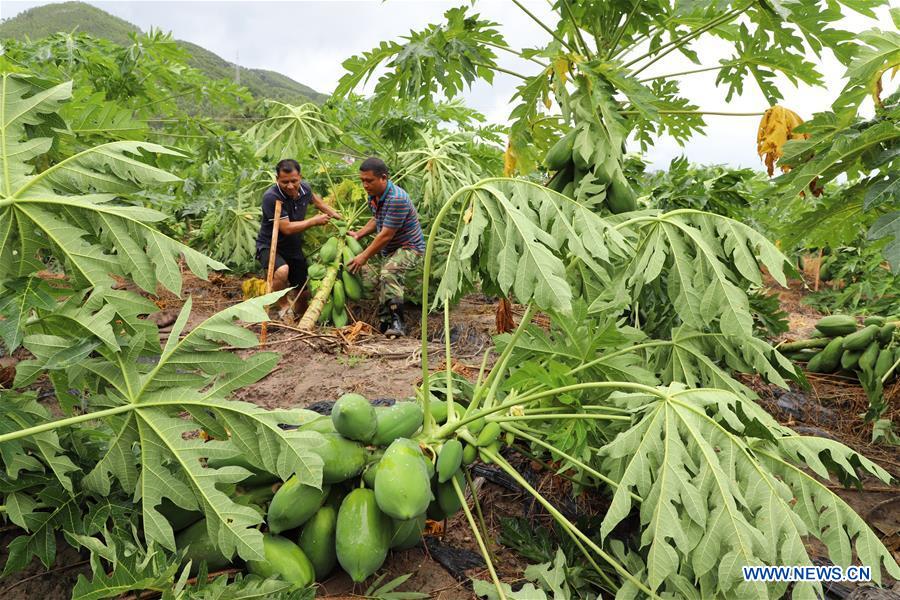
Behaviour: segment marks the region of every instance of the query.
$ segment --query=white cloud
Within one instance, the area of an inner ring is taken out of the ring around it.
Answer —
[[[239,56],[241,66],[278,71],[321,92],[330,93],[343,73],[341,63],[347,58],[373,48],[384,39],[398,40],[408,32],[442,20],[442,14],[450,7],[469,4],[463,0],[363,1],[248,2],[202,1],[178,2],[138,1],[100,1],[91,3],[146,30],[153,26],[172,32],[175,37],[203,46],[232,62]],[[709,117],[707,134],[695,136],[683,149],[669,138],[662,138],[646,155],[653,166],[664,167],[675,156],[685,154],[694,162],[761,167],[754,148],[758,117]],[[690,100],[705,110],[758,113],[768,106],[753,82],[748,81],[743,95],[725,104],[725,90],[715,86],[715,72],[685,76],[683,92]],[[510,45],[517,48],[541,46],[547,38],[546,32],[508,0],[479,0],[474,9],[485,18],[501,24],[500,29]],[[843,67],[828,54],[820,65],[827,85],[823,88],[801,85],[798,89],[785,80],[778,84],[785,97],[782,103],[808,118],[813,112],[827,109],[842,87]],[[513,105],[511,99],[520,80],[512,76],[498,73],[492,85],[480,82],[464,94],[467,103],[485,114],[491,121],[505,123]],[[674,52],[643,74],[649,76],[697,68],[693,63]],[[727,44],[709,39],[696,47],[705,67],[727,56]],[[537,65],[500,52],[500,65],[525,74],[533,73]],[[545,0],[525,0],[525,4],[543,21],[552,24],[555,18]],[[861,31],[879,23],[853,13],[840,25],[852,31]],[[3,18],[8,18],[27,8],[46,3],[2,0]],[[881,26],[891,22],[884,9]],[[362,91],[371,91],[373,81]]]

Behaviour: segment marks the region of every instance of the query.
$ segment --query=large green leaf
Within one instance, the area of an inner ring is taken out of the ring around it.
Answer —
[[[0,279],[25,276],[42,269],[50,255],[55,256],[75,283],[84,287],[110,287],[112,273],[131,278],[145,290],[155,293],[157,281],[177,294],[181,289],[181,275],[177,259],[183,255],[189,268],[205,278],[208,268],[225,268],[221,264],[158,232],[151,224],[164,219],[165,215],[145,208],[119,205],[115,195],[136,190],[146,185],[177,182],[178,178],[147,162],[147,153],[177,156],[181,154],[159,145],[136,141],[112,142],[89,148],[37,172],[32,160],[49,151],[53,140],[48,137],[34,137],[26,126],[37,126],[47,122],[71,94],[71,82],[46,89],[26,76],[3,72],[0,76],[0,129]]]
[[[812,564],[803,540],[808,534],[824,542],[834,563],[848,566],[854,546],[863,564],[882,565],[892,574],[900,573],[900,568],[864,521],[823,484],[803,471],[808,464],[823,478],[833,471],[843,479],[854,478],[859,468],[887,482],[890,476],[879,467],[836,442],[798,437],[779,425],[756,404],[724,390],[688,390],[673,386],[657,396],[624,395],[612,398],[615,404],[636,410],[634,425],[601,450],[604,471],[619,482],[600,531],[605,537],[629,513],[634,501],[630,493],[641,496],[640,517],[643,530],[639,544],[647,566],[647,580],[652,589],[679,595],[682,582],[695,582],[701,598],[779,598],[788,585],[744,582],[740,568],[747,565]],[[819,585],[795,584],[795,597],[812,597]],[[827,464],[817,457],[825,451],[831,456]]]

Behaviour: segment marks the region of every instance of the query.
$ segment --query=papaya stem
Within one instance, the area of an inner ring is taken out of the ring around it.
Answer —
[[[507,598],[496,573],[490,553],[486,547],[485,544],[466,501],[464,494],[460,488],[457,480],[454,476],[450,480],[460,502],[480,550],[486,561],[487,566],[500,600],[507,600]]]
[[[467,468],[463,467],[462,470],[466,479],[468,486],[472,493],[473,504],[476,510],[477,521],[485,538],[488,538],[488,531],[480,504],[470,472]],[[488,544],[487,549],[491,556],[492,560],[496,560],[492,550]]]

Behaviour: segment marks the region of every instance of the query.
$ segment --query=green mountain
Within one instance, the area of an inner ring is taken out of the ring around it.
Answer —
[[[38,39],[60,31],[70,32],[74,30],[121,44],[130,44],[129,34],[140,32],[138,27],[91,5],[81,2],[73,1],[36,7],[23,12],[12,18],[0,22],[0,39]],[[270,98],[294,104],[309,100],[320,103],[329,97],[278,72],[261,69],[249,69],[240,67],[240,82],[257,98]],[[188,42],[178,41],[179,45],[191,54],[190,64],[212,78],[234,79],[235,64],[199,46]]]

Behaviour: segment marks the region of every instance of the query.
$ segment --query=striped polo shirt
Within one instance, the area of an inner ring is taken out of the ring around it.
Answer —
[[[381,251],[382,255],[388,256],[400,248],[408,248],[419,254],[423,253],[425,249],[424,235],[419,220],[417,212],[406,191],[388,180],[387,187],[381,197],[368,196],[369,207],[375,218],[378,233],[385,227],[397,230],[394,236]]]

